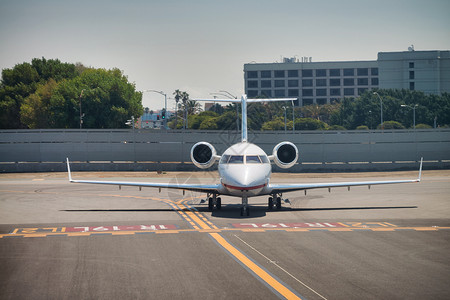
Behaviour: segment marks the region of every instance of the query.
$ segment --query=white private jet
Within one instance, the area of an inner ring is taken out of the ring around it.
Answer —
[[[284,169],[292,167],[297,161],[299,156],[297,147],[292,143],[287,141],[279,143],[274,147],[272,155],[268,155],[258,146],[248,142],[247,133],[247,103],[277,101],[292,101],[297,100],[288,98],[276,99],[247,99],[246,94],[239,99],[197,99],[201,101],[230,102],[240,102],[242,107],[242,137],[241,142],[233,145],[226,150],[221,156],[217,155],[215,148],[209,142],[198,142],[191,148],[191,160],[198,168],[205,169],[210,167],[219,160],[218,171],[220,178],[219,184],[182,184],[158,183],[103,181],[73,180],[71,175],[69,158],[67,162],[69,181],[73,183],[104,184],[110,185],[147,187],[175,189],[207,193],[209,211],[213,211],[214,207],[221,210],[221,195],[233,196],[242,198],[241,216],[249,215],[248,197],[268,195],[268,209],[272,210],[275,204],[277,210],[281,208],[282,201],[289,202],[282,199],[283,193],[304,190],[323,188],[347,187],[356,186],[368,186],[386,184],[409,183],[421,182],[422,160],[421,160],[418,179],[410,180],[376,181],[327,183],[285,184],[270,184],[271,160],[279,167]]]

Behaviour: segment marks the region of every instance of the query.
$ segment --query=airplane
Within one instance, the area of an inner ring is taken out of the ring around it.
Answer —
[[[190,156],[194,165],[201,169],[208,169],[218,161],[219,184],[182,184],[106,181],[74,180],[71,175],[69,159],[67,157],[67,165],[69,181],[73,183],[102,184],[124,186],[151,187],[183,190],[206,193],[208,201],[208,208],[210,212],[215,208],[220,210],[222,205],[220,196],[232,196],[241,198],[242,202],[241,211],[241,216],[250,216],[248,198],[258,196],[268,195],[268,210],[272,210],[275,205],[277,209],[281,209],[282,202],[289,203],[289,199],[283,199],[283,194],[296,191],[306,191],[312,189],[346,187],[350,190],[350,186],[367,186],[387,184],[413,183],[420,182],[421,178],[423,158],[421,159],[418,178],[410,180],[374,181],[327,183],[272,184],[270,180],[272,170],[271,161],[279,167],[285,169],[292,167],[298,161],[299,153],[297,147],[289,141],[280,142],[274,147],[271,155],[267,155],[260,147],[248,141],[247,128],[247,103],[278,101],[293,101],[297,98],[248,99],[245,94],[239,99],[195,99],[199,101],[232,102],[241,103],[242,110],[241,131],[241,142],[234,144],[224,151],[222,155],[218,155],[213,145],[204,141],[196,143],[191,149]]]

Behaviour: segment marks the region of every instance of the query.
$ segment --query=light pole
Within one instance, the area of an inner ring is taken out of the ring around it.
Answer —
[[[212,95],[216,95],[225,96],[227,98],[232,99],[236,99],[238,98],[227,91],[220,90],[219,93],[209,93]],[[238,106],[236,103],[236,127],[237,133],[239,130],[239,117]]]
[[[80,129],[82,129],[83,120],[82,107],[82,99],[83,93],[85,90],[86,89],[82,89],[82,90],[79,97],[79,103],[80,119]]]
[[[401,107],[411,108],[413,111],[413,128],[415,131],[416,125],[415,111],[418,106],[418,104],[414,104],[416,105],[401,105]]]
[[[167,93],[166,95],[163,91],[151,90],[145,90],[142,92],[152,92],[160,94],[164,96],[165,98],[165,105],[164,107],[166,114],[167,115]],[[163,125],[164,129],[167,129],[167,117],[166,115],[166,117],[163,121]]]
[[[293,128],[293,134],[295,131],[295,111],[294,102],[292,99],[291,103],[292,101],[292,110],[293,108],[292,116],[293,122],[293,126],[292,130]]]
[[[282,107],[284,110],[284,126],[285,134],[287,130],[286,119],[286,106],[282,106]]]
[[[236,121],[237,131],[239,131],[239,117],[238,106],[236,103],[236,117],[237,115]],[[229,92],[224,90],[221,90],[218,92],[225,93],[230,97],[236,99],[237,99],[237,96],[235,96]]]
[[[380,101],[380,119],[381,123],[380,124],[382,130],[383,128],[383,104],[382,99],[378,93],[377,92],[373,92],[374,95],[377,95]]]

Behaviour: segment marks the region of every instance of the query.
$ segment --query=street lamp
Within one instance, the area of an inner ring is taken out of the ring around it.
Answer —
[[[226,98],[233,99],[237,99],[237,97],[230,93],[230,92],[222,90],[220,90],[219,93],[209,93],[212,95],[216,95],[225,96]],[[239,131],[239,117],[238,106],[236,103],[236,130]]]
[[[82,89],[82,90],[79,97],[79,103],[80,119],[80,129],[82,129],[83,120],[82,107],[81,101],[83,94],[83,93],[85,90],[86,89]]]
[[[383,104],[382,99],[378,93],[377,92],[373,92],[374,95],[377,95],[380,101],[380,116],[381,122],[380,124],[382,130],[383,128]]]
[[[415,131],[416,125],[415,111],[418,106],[418,104],[414,104],[416,105],[401,105],[401,107],[408,108],[414,109],[413,110],[413,128]]]
[[[287,110],[286,106],[282,106],[282,109],[284,109],[284,126],[285,134],[287,130],[286,119],[286,108]]]
[[[165,98],[165,104],[164,108],[167,115],[167,93],[166,95],[163,91],[151,90],[145,90],[142,92],[152,92],[160,94],[164,96]],[[167,119],[166,117],[163,121],[163,125],[164,129],[167,129]]]

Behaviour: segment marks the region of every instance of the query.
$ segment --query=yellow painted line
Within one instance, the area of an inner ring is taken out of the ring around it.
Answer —
[[[353,230],[352,228],[351,228],[328,228],[328,231],[344,232],[354,231]]]
[[[310,230],[311,229],[303,228],[288,228],[284,229],[285,231],[292,232],[309,232]]]
[[[245,232],[264,232],[268,231],[265,229],[257,229],[250,228],[246,229],[243,229],[240,231]]]
[[[249,258],[226,241],[222,236],[217,233],[208,233],[215,240],[225,249],[255,274],[284,297],[287,299],[301,299],[289,289],[282,284],[260,267],[249,259]]]
[[[159,231],[155,231],[156,234],[168,234],[171,233],[169,234],[178,233],[180,232],[177,230],[163,230]]]
[[[414,229],[417,231],[436,231],[439,229],[432,227],[415,227]]]
[[[393,227],[398,227],[398,226],[387,222],[383,222],[386,224]]]
[[[395,231],[395,228],[370,228],[370,230],[375,231]]]

